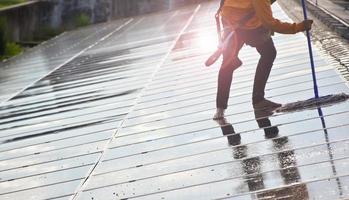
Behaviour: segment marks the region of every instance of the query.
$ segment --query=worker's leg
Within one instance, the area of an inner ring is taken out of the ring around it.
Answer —
[[[223,56],[223,61],[221,67],[222,68],[228,67],[232,69],[233,71],[242,65],[242,63],[238,56],[239,52],[245,43],[239,38],[237,32],[236,35],[235,33],[231,39],[231,40],[225,48],[226,50],[224,51],[228,53],[226,54],[228,55]],[[224,53],[222,54],[224,55]]]
[[[216,100],[216,104],[217,110],[214,116],[214,119],[224,118],[224,112],[227,107],[229,97],[230,93],[231,82],[232,82],[233,71],[243,64],[240,61],[237,56],[244,43],[239,37],[239,32],[236,30],[233,36],[224,49],[223,54],[223,59],[221,67],[219,72],[218,79],[218,83]],[[228,36],[230,32],[229,27],[231,27],[227,21],[223,20],[223,25],[226,31],[225,30],[224,39]]]
[[[228,67],[224,60],[226,60],[229,54],[225,53],[223,53],[223,61],[221,67],[219,71],[218,80],[218,85],[216,101],[216,107],[221,109],[225,109],[227,108],[227,104],[230,92],[230,88],[232,80],[232,75],[233,71],[232,68]]]
[[[233,72],[236,68],[235,63],[233,63],[234,59],[231,57],[236,55],[236,54],[241,48],[243,44],[244,43],[239,40],[238,34],[234,34],[232,41],[230,41],[228,45],[230,45],[223,52],[223,61],[219,72],[218,81],[218,87],[216,100],[216,104],[217,108],[225,109],[227,108],[227,104],[229,97],[230,92],[230,88],[232,80]]]
[[[277,53],[272,39],[271,37],[270,39],[263,43],[263,44],[256,46],[256,48],[260,55],[261,56],[259,61],[257,67],[255,75],[253,90],[253,104],[256,104],[265,99],[264,98],[265,92],[264,92],[266,84],[267,81]]]
[[[281,104],[275,103],[264,98],[265,93],[264,92],[267,81],[277,53],[272,39],[270,31],[261,26],[255,29],[249,30],[245,30],[241,31],[241,36],[245,42],[247,44],[251,46],[256,48],[260,55],[261,56],[258,63],[255,75],[253,90],[253,107],[256,109],[274,109],[281,106]]]

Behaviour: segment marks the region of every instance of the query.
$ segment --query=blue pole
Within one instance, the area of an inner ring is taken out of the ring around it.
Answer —
[[[311,66],[314,89],[315,98],[319,98],[318,89],[316,76],[315,67],[313,56],[312,45],[311,46],[310,31],[308,30],[307,29],[306,34],[307,38],[308,46],[309,53]],[[304,19],[307,20],[307,16],[306,5],[305,0],[302,0],[302,5],[303,9]]]

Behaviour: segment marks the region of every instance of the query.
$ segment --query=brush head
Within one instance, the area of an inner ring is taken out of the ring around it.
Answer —
[[[288,103],[277,109],[276,108],[276,112],[289,112],[307,109],[309,109],[326,106],[332,105],[341,102],[343,102],[349,99],[349,95],[344,93],[340,93],[342,94],[329,95],[316,98],[312,98],[307,100],[294,102],[292,103]]]

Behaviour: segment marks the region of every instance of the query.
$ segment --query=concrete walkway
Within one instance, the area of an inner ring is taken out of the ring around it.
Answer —
[[[227,120],[218,122],[211,120],[215,107],[216,82],[219,63],[208,69],[202,64],[215,47],[216,39],[213,15],[217,7],[215,1],[170,12],[165,12],[112,22],[108,25],[114,30],[85,41],[90,44],[82,51],[54,66],[52,72],[35,76],[40,79],[9,100],[2,103],[0,114],[0,199],[34,200],[49,199],[98,199],[102,200],[117,199],[259,199],[344,199],[349,197],[349,135],[349,102],[321,108],[290,113],[271,113],[255,112],[252,108],[250,99],[254,73],[258,55],[254,49],[245,46],[240,55],[244,64],[234,75]],[[314,97],[305,35],[277,35],[273,38],[279,53],[266,90],[268,99],[285,103]],[[318,82],[321,95],[343,92],[349,93],[349,87],[333,66],[326,61],[326,57],[315,50]],[[290,20],[276,4],[273,8],[276,17],[283,20]],[[12,70],[17,74],[23,65],[17,64]]]

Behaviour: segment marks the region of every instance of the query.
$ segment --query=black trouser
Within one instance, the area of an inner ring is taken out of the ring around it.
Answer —
[[[251,30],[239,30],[235,32],[233,41],[240,41],[256,48],[261,57],[260,58],[257,67],[254,80],[253,93],[252,100],[254,104],[264,99],[264,92],[266,84],[268,78],[274,61],[276,56],[276,50],[272,39],[270,36],[269,31],[262,27]],[[225,51],[223,53],[223,62],[219,72],[218,81],[218,89],[217,93],[216,104],[217,108],[221,108],[226,109],[229,96],[233,73],[235,67],[226,64],[226,60],[232,61],[231,56],[233,56],[232,51],[236,51],[236,49],[228,47],[233,47],[234,44],[229,44]],[[234,45],[241,49],[240,45]]]

